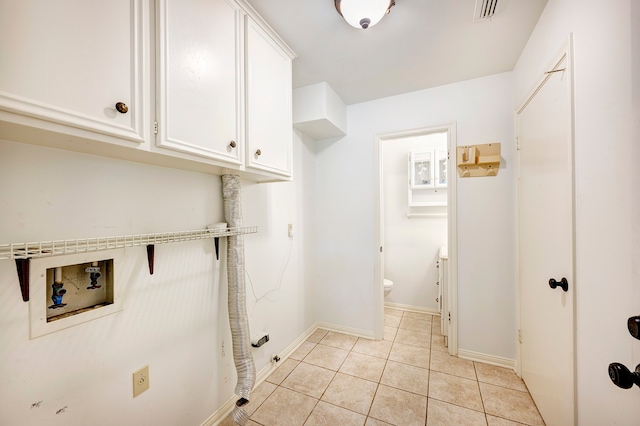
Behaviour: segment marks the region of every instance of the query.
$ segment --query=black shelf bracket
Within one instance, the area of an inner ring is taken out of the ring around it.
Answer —
[[[29,282],[30,262],[30,258],[25,259],[15,259],[16,266],[17,270],[22,297],[24,302],[29,302]]]
[[[150,275],[153,275],[154,271],[154,263],[155,245],[151,244],[150,244],[146,246],[147,250],[147,254],[149,270]]]

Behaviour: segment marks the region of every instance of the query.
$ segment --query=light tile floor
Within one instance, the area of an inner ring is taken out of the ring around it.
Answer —
[[[477,426],[545,425],[524,384],[512,370],[449,356],[440,331],[439,317],[385,307],[385,326],[384,341],[374,341],[318,329],[252,393],[250,403],[244,408],[251,415],[248,426],[312,426],[316,425],[365,426],[395,425],[400,426]],[[221,426],[236,425],[228,416]]]

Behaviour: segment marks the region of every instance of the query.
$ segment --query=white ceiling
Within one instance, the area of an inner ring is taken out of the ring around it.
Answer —
[[[355,29],[347,24],[334,8],[334,0],[247,0],[297,54],[293,67],[293,83],[295,88],[326,81],[347,104],[351,104],[442,85],[512,70],[548,0],[499,0],[496,14],[489,20],[473,23],[476,0],[396,0],[396,4],[380,23],[366,30]]]

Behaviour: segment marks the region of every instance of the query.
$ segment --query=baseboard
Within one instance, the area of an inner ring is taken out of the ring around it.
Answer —
[[[207,419],[203,422],[201,426],[214,426],[218,425],[230,414],[234,407],[237,400],[237,396],[235,396],[229,400],[221,407],[215,412]]]
[[[516,361],[511,359],[470,351],[458,349],[457,357],[465,359],[511,369],[516,372],[515,364],[516,366]],[[437,316],[440,315],[439,311],[434,309],[388,302],[385,302],[385,307],[388,307],[413,312],[425,313]]]
[[[280,360],[278,364],[269,363],[256,374],[256,380],[254,388],[258,386],[284,361],[318,328],[319,328],[316,322],[304,332],[304,333],[288,346],[279,354]],[[207,419],[203,422],[201,426],[215,426],[220,424],[232,411],[238,398],[235,394],[226,402]]]
[[[316,322],[279,354],[280,360],[278,364],[269,364],[256,374],[256,382],[254,388],[258,386],[284,361],[304,342],[319,328],[330,331],[371,339],[375,338],[373,332],[341,326],[329,323],[321,322]],[[234,395],[205,421],[201,426],[217,426],[230,414],[234,407],[238,396]]]
[[[369,331],[341,326],[324,322],[316,322],[310,327],[299,337],[280,353],[280,363],[287,359],[301,344],[319,328],[363,338],[374,339],[374,333]],[[461,349],[457,352],[459,358],[480,362],[511,369],[515,371],[515,360],[505,358]],[[237,397],[234,395],[206,420],[200,426],[218,426],[229,414],[233,410]],[[434,313],[432,309],[391,303],[385,303],[385,306],[400,309],[407,311],[428,313],[434,315],[439,315],[439,311]],[[278,365],[268,364],[257,374],[255,387],[261,384],[277,367]]]
[[[436,309],[402,304],[389,302],[385,302],[383,306],[402,310],[406,311],[424,313],[432,315],[440,315],[440,312]]]
[[[458,349],[458,357],[461,358],[473,361],[475,361],[511,369],[515,371],[515,360],[505,358],[471,351],[460,349]]]
[[[367,338],[373,340],[374,338],[374,332],[365,330],[351,328],[323,322],[317,322],[316,324],[317,328],[319,328],[334,332],[337,332],[357,337]]]

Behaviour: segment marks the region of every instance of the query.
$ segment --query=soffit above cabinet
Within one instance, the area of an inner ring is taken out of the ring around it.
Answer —
[[[323,82],[295,89],[293,92],[293,126],[316,140],[342,136],[346,135],[347,125],[347,109],[345,104],[330,86],[327,82]]]

